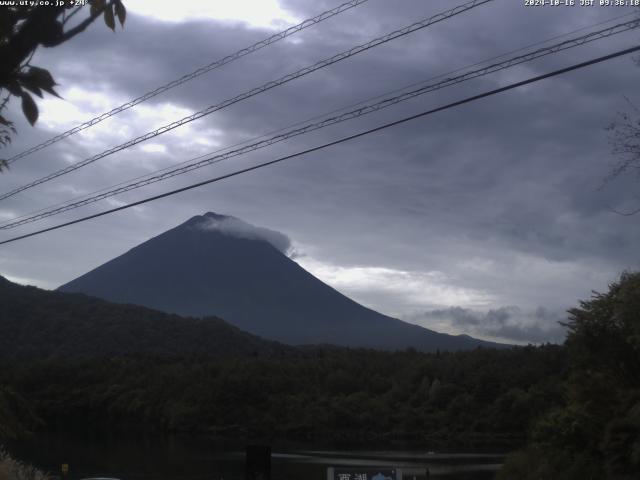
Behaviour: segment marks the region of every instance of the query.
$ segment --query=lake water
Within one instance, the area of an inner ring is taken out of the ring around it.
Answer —
[[[69,480],[75,480],[87,477],[115,477],[125,480],[244,480],[245,453],[243,444],[223,444],[200,438],[168,437],[149,437],[123,440],[115,438],[75,437],[56,435],[41,435],[26,442],[8,445],[10,451],[18,458],[51,473],[59,473],[62,462],[69,464]],[[328,466],[352,468],[365,466],[389,470],[395,468],[402,469],[404,479],[421,480],[427,478],[425,470],[429,469],[430,479],[466,480],[485,480],[493,478],[504,457],[502,453],[489,451],[446,451],[425,449],[335,448],[287,444],[272,446],[272,480],[326,480]]]

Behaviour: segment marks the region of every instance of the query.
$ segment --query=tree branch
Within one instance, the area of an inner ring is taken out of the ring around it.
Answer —
[[[16,34],[10,37],[10,41],[0,48],[0,58],[4,59],[0,63],[0,85],[6,85],[9,80],[22,63],[39,45],[44,27],[55,24],[55,20],[62,11],[62,7],[40,6],[35,8]]]
[[[67,15],[63,21],[63,25],[65,24],[76,14],[84,7],[81,6],[77,6],[68,16]]]
[[[10,92],[9,94],[8,92],[7,95],[2,101],[0,105],[0,112],[4,109],[9,100],[11,96]]]
[[[50,46],[55,46],[67,41],[82,32],[98,18],[106,9],[111,7],[114,2],[112,0],[109,2],[104,4],[104,5],[75,27],[63,33],[59,40]]]

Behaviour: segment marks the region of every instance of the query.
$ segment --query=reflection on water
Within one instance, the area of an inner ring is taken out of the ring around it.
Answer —
[[[218,443],[200,438],[169,437],[125,439],[108,437],[73,437],[58,435],[42,435],[27,442],[9,445],[9,449],[20,459],[52,473],[59,473],[60,465],[67,462],[70,466],[69,480],[77,480],[84,477],[115,477],[125,480],[146,480],[151,478],[161,480],[244,480],[244,444]],[[504,456],[495,452],[464,452],[417,450],[394,450],[314,448],[309,446],[274,445],[272,457],[272,480],[325,480],[328,466],[358,467],[363,466],[402,469],[404,479],[421,480],[427,478],[427,468],[431,479],[438,478],[453,480],[484,480],[493,478]]]

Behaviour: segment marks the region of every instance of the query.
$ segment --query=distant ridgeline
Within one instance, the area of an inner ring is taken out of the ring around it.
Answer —
[[[63,360],[131,355],[156,356],[200,356],[215,358],[233,355],[268,355],[292,348],[274,342],[267,341],[241,331],[218,318],[185,318],[134,305],[115,304],[78,294],[67,294],[39,289],[35,287],[17,285],[0,276],[0,361],[20,361]]]
[[[491,443],[506,441],[511,448],[528,436],[528,446],[508,459],[499,479],[636,479],[640,464],[640,274],[626,274],[606,292],[569,311],[567,344],[420,354],[414,348],[396,352],[330,347],[287,347],[243,333],[221,321],[185,319],[130,305],[114,305],[88,297],[43,291],[0,280],[0,386],[0,425],[4,432],[34,412],[43,422],[43,428],[139,431],[196,432],[248,441],[259,439],[343,440],[365,442],[400,440],[432,445],[447,442],[458,447],[466,441]]]
[[[413,349],[396,352],[351,349],[329,346],[290,347],[249,335],[217,318],[184,318],[132,305],[114,304],[80,294],[61,293],[21,286],[0,278],[0,385],[24,399],[27,408],[41,418],[45,428],[78,428],[156,431],[197,432],[251,439],[256,437],[347,440],[358,441],[391,438],[420,440],[457,441],[463,438],[492,442],[523,437],[535,415],[561,402],[560,384],[564,374],[564,348],[557,346],[475,350],[450,353],[420,353]]]
[[[125,357],[64,362],[32,362],[0,366],[0,381],[11,386],[32,402],[34,410],[45,422],[47,429],[130,433],[169,432],[200,433],[247,442],[292,440],[311,441],[345,441],[362,443],[401,441],[419,444],[450,444],[458,447],[467,442],[513,446],[524,443],[527,431],[539,415],[563,402],[564,350],[560,345],[516,349],[430,354],[413,351],[395,352],[314,348],[270,358],[250,356],[212,360],[194,359]]]
[[[483,347],[504,348],[504,345],[478,340],[465,335],[456,336],[439,333],[380,314],[353,301],[313,276],[286,255],[290,242],[286,236],[278,232],[251,225],[236,218],[210,213],[196,216],[181,225],[145,242],[59,288],[63,292],[80,292],[114,302],[136,304],[175,314],[197,317],[217,316],[243,330],[262,337],[293,345],[312,344],[325,344],[393,350],[411,347],[421,351],[454,351]]]

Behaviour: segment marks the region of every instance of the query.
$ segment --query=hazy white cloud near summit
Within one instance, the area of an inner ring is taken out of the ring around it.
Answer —
[[[254,226],[234,217],[213,218],[207,217],[197,226],[206,231],[213,231],[237,238],[264,241],[270,244],[279,251],[284,254],[288,254],[291,248],[291,241],[286,235],[266,228]]]

